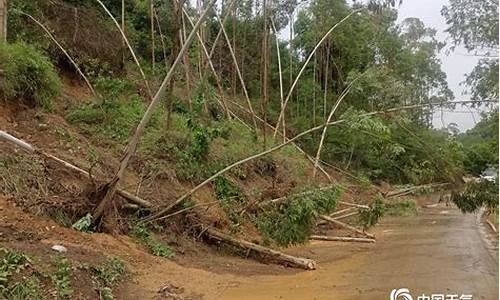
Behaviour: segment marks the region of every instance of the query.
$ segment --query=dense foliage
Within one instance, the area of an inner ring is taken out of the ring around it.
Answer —
[[[442,14],[446,19],[448,26],[447,32],[449,33],[455,45],[463,45],[471,54],[481,57],[478,64],[467,76],[465,83],[470,87],[473,99],[478,100],[494,100],[498,98],[499,80],[499,65],[498,58],[499,34],[498,0],[493,0],[475,1],[451,0],[449,5],[442,8]]]
[[[464,189],[460,191],[452,193],[451,200],[460,208],[462,212],[467,213],[471,213],[475,212],[481,208],[481,207],[485,207],[491,210],[498,209],[498,179],[494,182],[484,180],[477,182],[471,182],[467,183]]]
[[[348,123],[329,128],[321,159],[374,180],[419,183],[454,179],[461,167],[459,147],[451,136],[431,129],[432,107],[424,106],[399,113],[397,122],[391,117],[359,117],[362,113],[401,106],[434,102],[447,102],[453,97],[440,66],[438,55],[444,44],[436,39],[436,31],[415,18],[406,19],[400,24],[396,23],[397,14],[390,2],[372,1],[366,8],[360,4],[351,5],[342,0],[311,0],[299,6],[297,1],[280,1],[270,5],[269,43],[266,50],[261,47],[263,30],[262,5],[254,1],[238,1],[230,8],[228,3],[210,13],[207,22],[202,28],[201,37],[213,50],[212,63],[220,76],[222,88],[233,94],[230,100],[238,102],[242,94],[234,63],[228,52],[225,38],[220,38],[217,44],[211,45],[218,34],[219,26],[214,14],[230,15],[225,27],[255,112],[273,125],[281,109],[280,92],[280,73],[283,81],[283,97],[285,97],[300,69],[319,41],[329,29],[352,12],[357,11],[325,38],[307,66],[296,88],[290,95],[286,115],[287,135],[291,136],[322,123],[343,93],[348,93],[334,115],[334,119],[348,119]],[[9,25],[11,41],[20,40],[35,43],[45,50],[59,66],[71,68],[65,57],[42,35],[36,24],[27,21],[21,11],[31,14],[45,24],[87,74],[104,100],[99,104],[83,105],[69,113],[68,120],[81,125],[88,133],[103,134],[121,141],[126,140],[133,125],[138,123],[146,107],[142,104],[145,92],[133,93],[144,88],[137,76],[136,68],[127,63],[129,55],[121,45],[117,29],[98,2],[90,2],[76,0],[58,1],[52,5],[44,0],[29,2],[17,0],[11,2]],[[173,2],[153,1],[153,12],[146,0],[125,1],[125,31],[150,81],[154,84],[159,82],[166,66],[174,60],[180,45],[179,35],[185,26],[179,21],[180,10]],[[202,75],[208,69],[199,41],[195,41],[183,61],[184,67],[178,69],[175,82],[183,82],[189,92],[187,99],[175,100],[171,92],[167,105],[166,128],[170,129],[170,110],[188,113],[188,129],[192,132],[193,146],[188,155],[198,161],[205,160],[210,142],[220,134],[210,122],[200,121],[199,115],[221,121],[224,115],[213,74]],[[315,153],[318,146],[318,134],[312,134],[298,141],[309,153]],[[102,1],[118,21],[122,10],[120,1]],[[292,35],[272,46],[279,30],[292,26]],[[262,82],[264,52],[269,60],[269,83]],[[268,87],[269,105],[258,107],[265,83]],[[188,5],[187,14],[196,16],[196,9]],[[277,46],[280,52],[282,71],[278,69]],[[251,125],[250,116],[244,114],[240,116]],[[76,10],[79,22],[70,22]],[[125,79],[115,78],[125,72],[129,74]],[[193,90],[193,79],[200,81]],[[429,154],[431,148],[440,150]],[[94,127],[95,122],[105,126]],[[183,159],[190,165],[191,159]],[[375,2],[377,9],[371,9]]]
[[[498,169],[498,141],[498,126],[499,122],[498,117],[498,111],[495,111],[484,115],[482,120],[476,124],[476,126],[465,133],[459,135],[458,139],[461,141],[465,148],[466,159],[464,161],[464,166],[468,172],[476,176],[481,174],[485,169],[490,168]]]
[[[58,75],[50,60],[39,51],[32,46],[22,43],[18,43],[10,44],[0,43],[0,94],[5,100],[16,101],[21,101],[30,106],[41,106],[50,110],[52,104],[53,98],[58,95],[61,87],[61,83]]]
[[[324,146],[318,157],[324,163],[366,181],[405,184],[422,184],[436,182],[461,182],[463,174],[479,175],[486,167],[498,167],[498,112],[485,117],[475,128],[460,136],[453,128],[437,130],[432,127],[432,115],[436,107],[450,107],[454,96],[448,87],[439,56],[445,44],[437,38],[436,31],[414,17],[397,24],[397,11],[392,0],[369,1],[365,4],[343,0],[275,1],[264,8],[260,0],[225,1],[211,9],[195,40],[181,58],[179,52],[190,31],[190,18],[196,20],[203,9],[186,0],[184,13],[176,1],[142,0],[117,1],[102,1],[119,23],[112,22],[98,1],[68,0],[11,0],[9,4],[8,44],[0,46],[0,67],[6,80],[0,81],[0,91],[5,98],[48,107],[61,86],[53,64],[66,74],[78,76],[66,57],[24,13],[32,15],[49,29],[82,69],[100,95],[98,101],[70,105],[63,114],[86,135],[95,139],[108,138],[117,144],[126,144],[132,130],[140,121],[170,65],[179,57],[182,62],[167,85],[166,99],[149,123],[137,155],[148,158],[135,164],[152,178],[163,176],[190,183],[200,182],[228,165],[279,143],[282,139],[271,139],[264,121],[275,127],[287,126],[283,133],[289,137],[325,123],[330,112],[336,124],[327,128]],[[491,13],[499,8],[496,0],[482,1],[452,0],[442,12],[449,26],[448,30],[455,45],[463,44],[470,51],[482,51],[483,58],[465,80],[475,101],[498,97],[498,17]],[[319,213],[329,213],[335,209],[341,190],[335,189],[292,196],[278,206],[255,215],[254,222],[267,239],[283,246],[307,241]],[[239,224],[248,202],[234,177],[244,181],[248,170],[236,168],[211,182],[215,194],[232,223]],[[277,181],[274,157],[270,155],[251,162],[258,175],[271,181],[274,190]],[[161,256],[171,256],[146,228],[136,228],[134,236]],[[384,205],[379,198],[371,209],[362,213],[360,223],[366,227],[373,225],[384,213]],[[321,130],[295,141],[313,157],[318,151]],[[143,78],[125,46],[116,25],[122,26],[144,72]],[[467,190],[468,196],[456,196],[457,203],[486,203],[482,194]],[[219,21],[226,19],[225,33],[221,35]],[[202,46],[206,46],[212,58],[209,65]],[[306,176],[298,163],[293,170]],[[294,89],[292,84],[300,73],[301,77]],[[284,116],[285,122],[277,124],[280,115]],[[230,55],[229,46],[234,50],[235,59]],[[175,174],[164,175],[170,167]],[[405,209],[412,209],[412,204],[405,204]]]
[[[257,226],[268,240],[275,241],[278,245],[285,246],[302,243],[308,240],[316,223],[320,214],[327,214],[333,212],[341,195],[342,191],[338,186],[323,190],[312,190],[298,193],[289,197],[284,203],[279,203],[279,210],[266,210],[259,215],[255,222]]]

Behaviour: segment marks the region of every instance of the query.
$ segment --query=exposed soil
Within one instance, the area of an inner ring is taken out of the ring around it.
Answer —
[[[417,217],[389,217],[384,219],[374,232],[378,239],[376,244],[363,244],[332,242],[314,242],[287,250],[291,254],[313,258],[318,262],[318,271],[302,271],[271,264],[267,264],[237,257],[223,247],[210,247],[193,240],[181,241],[187,251],[178,253],[173,261],[152,256],[126,236],[114,236],[99,233],[87,234],[60,227],[50,220],[26,214],[5,199],[0,199],[0,245],[43,259],[49,259],[55,252],[49,248],[56,243],[69,248],[65,256],[75,262],[98,263],[111,256],[120,258],[127,263],[130,274],[115,290],[116,299],[360,299],[386,299],[393,288],[408,287],[414,294],[446,293],[473,294],[476,299],[495,299],[498,292],[498,278],[497,239],[488,228],[480,224],[478,215],[462,215],[456,208],[443,203],[436,205],[426,199],[427,207],[420,208]],[[75,277],[74,284],[84,299],[93,299],[95,293],[83,284],[79,291],[79,283]]]
[[[68,250],[64,255],[75,264],[87,263],[98,264],[110,257],[118,257],[127,264],[130,274],[113,289],[116,299],[358,299],[361,294],[364,299],[386,299],[391,289],[404,286],[419,292],[444,292],[451,291],[473,293],[486,299],[498,291],[498,272],[497,263],[483,245],[476,216],[463,216],[454,208],[442,204],[422,209],[417,218],[387,218],[375,230],[379,241],[375,244],[360,244],[333,242],[312,242],[303,246],[286,249],[286,253],[315,259],[319,266],[317,271],[307,272],[270,263],[260,258],[225,245],[205,243],[195,230],[201,226],[214,226],[227,231],[230,224],[222,209],[216,205],[171,220],[158,238],[175,250],[176,256],[171,260],[154,256],[120,230],[112,234],[97,233],[89,234],[62,227],[49,218],[50,212],[59,209],[68,213],[72,223],[95,205],[88,196],[97,183],[69,172],[57,165],[28,154],[0,141],[0,153],[20,157],[34,164],[33,168],[18,174],[28,189],[18,197],[0,197],[0,247],[19,251],[43,261],[51,261],[57,254],[50,248],[56,244],[65,246]],[[0,128],[19,137],[48,152],[71,162],[87,170],[91,169],[93,175],[102,179],[108,178],[118,164],[124,145],[86,135],[66,122],[63,116],[68,106],[86,100],[86,91],[68,81],[64,93],[56,103],[56,113],[48,113],[0,102]],[[234,179],[247,195],[256,187],[263,192],[257,200],[271,199],[286,195],[293,189],[307,184],[311,169],[306,170],[303,177],[290,176],[294,161],[279,161],[271,169],[266,165],[250,165],[246,180]],[[169,203],[191,187],[191,183],[177,180],[175,174],[166,173],[143,185],[141,169],[146,161],[138,155],[132,162],[123,186],[159,206]],[[339,174],[329,170],[346,188],[342,201],[365,203],[374,198],[375,190],[348,182]],[[78,269],[74,269],[72,281],[76,299],[96,299],[97,295],[89,278]],[[208,203],[216,200],[213,190],[207,186],[194,196],[197,203]],[[249,240],[258,239],[260,233],[250,224],[242,224],[241,236]],[[112,220],[126,228],[130,222],[126,214],[116,214]],[[321,232],[325,234],[348,235],[340,230],[322,226]],[[94,168],[90,165],[88,156],[93,150],[99,158],[98,167]],[[423,198],[418,200],[419,205],[435,204],[436,199]],[[40,192],[38,186],[49,187]],[[382,190],[391,188],[383,185]]]
[[[486,233],[487,229],[480,224],[478,216],[462,214],[455,206],[443,204],[421,209],[417,217],[395,217],[385,218],[376,230],[378,241],[373,245],[360,245],[323,242],[315,242],[303,247],[294,249],[293,253],[302,254],[310,253],[318,261],[319,267],[317,271],[287,276],[254,276],[243,279],[239,285],[224,292],[219,299],[383,299],[388,299],[391,291],[396,288],[409,288],[416,300],[417,295],[444,294],[472,294],[475,299],[498,299],[498,248],[495,244],[498,238]]]

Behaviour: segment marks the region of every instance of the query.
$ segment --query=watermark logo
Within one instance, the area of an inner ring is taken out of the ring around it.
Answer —
[[[390,295],[390,300],[413,300],[413,298],[411,294],[410,293],[409,289],[405,288],[402,288],[398,289],[393,289]]]
[[[473,300],[473,296],[470,294],[460,294],[462,295],[454,294],[431,294],[429,295],[424,294],[417,296],[416,300]],[[401,288],[397,289],[393,289],[390,294],[390,300],[414,300],[414,299],[410,292],[408,288]]]

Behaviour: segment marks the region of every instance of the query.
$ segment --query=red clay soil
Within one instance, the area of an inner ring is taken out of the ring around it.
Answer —
[[[126,262],[130,270],[130,276],[114,290],[117,299],[152,299],[175,294],[178,299],[200,298],[200,294],[209,299],[217,299],[217,295],[234,283],[238,276],[293,274],[301,271],[272,264],[259,263],[254,260],[246,259],[248,254],[224,245],[207,245],[197,237],[192,227],[183,225],[186,218],[179,216],[166,224],[168,234],[157,237],[175,250],[177,256],[172,260],[153,256],[127,236],[98,233],[88,234],[62,227],[46,217],[34,216],[45,213],[39,210],[39,203],[55,201],[62,208],[85,204],[87,210],[92,203],[84,197],[93,183],[51,163],[40,161],[45,172],[41,177],[63,186],[67,193],[59,194],[55,192],[34,202],[34,196],[27,193],[22,197],[0,198],[0,246],[21,251],[27,254],[49,259],[56,254],[49,248],[55,244],[61,244],[68,248],[67,257],[74,262],[100,263],[108,257],[117,257]],[[38,110],[19,107],[6,103],[0,103],[0,128],[32,144],[46,152],[53,154],[89,171],[88,153],[95,151],[99,157],[99,165],[92,173],[103,179],[108,178],[117,166],[124,145],[85,135],[65,121],[64,116],[69,106],[89,99],[85,90],[67,82],[63,94],[55,103],[55,113],[49,113]],[[271,177],[257,173],[254,166],[247,166],[252,170],[245,181],[233,178],[248,196],[255,187],[263,191],[263,198],[269,199],[286,195],[292,188],[306,185],[311,169],[306,169],[306,175],[300,179],[290,176],[294,161],[278,163],[277,173]],[[174,175],[167,175],[141,186],[139,195],[156,205],[161,206],[173,201],[191,187],[193,183],[179,182]],[[228,232],[230,223],[220,207],[210,206],[193,215],[197,222],[205,226],[215,226]],[[373,198],[375,191],[343,182],[347,187],[342,200],[365,203]],[[143,162],[136,156],[122,186],[129,191],[138,190],[141,176],[140,169]],[[0,141],[0,153],[9,155],[24,156],[29,160],[37,160],[37,158]],[[207,186],[194,195],[198,203],[213,202],[216,198],[211,188]],[[95,292],[88,284],[78,288],[80,281],[75,279],[74,283],[83,299],[95,299]],[[251,224],[242,224],[243,237],[250,240],[259,238],[259,234]],[[118,219],[127,225],[126,216],[122,216]],[[338,179],[343,178],[338,174],[329,170]],[[313,255],[306,252],[300,254],[307,256]]]

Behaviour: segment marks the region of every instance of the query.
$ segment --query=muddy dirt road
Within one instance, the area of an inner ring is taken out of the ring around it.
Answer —
[[[418,217],[398,218],[385,218],[377,229],[379,239],[376,244],[368,245],[316,242],[295,252],[318,259],[319,269],[315,271],[279,276],[252,276],[232,285],[223,291],[217,299],[377,299],[388,299],[392,288],[409,288],[415,299],[421,294],[472,294],[474,299],[498,299],[498,268],[497,247],[495,240],[488,236],[487,229],[481,226],[476,215],[463,215],[456,208],[443,206],[420,209]]]

